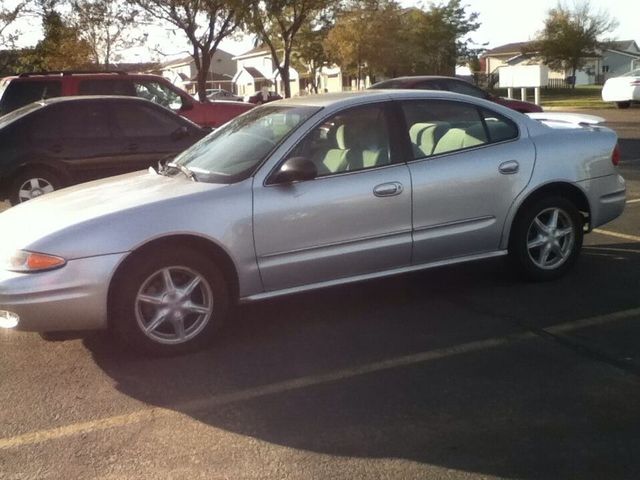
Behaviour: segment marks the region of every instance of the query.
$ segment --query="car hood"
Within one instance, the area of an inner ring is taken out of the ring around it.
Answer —
[[[214,190],[226,186],[217,184],[194,182],[182,177],[165,177],[152,172],[143,171],[95,181],[57,191],[13,207],[0,214],[0,229],[3,233],[2,249],[30,249],[36,252],[41,239],[72,235],[74,231],[80,235],[86,234],[88,226],[97,222],[102,225],[119,216],[128,215],[133,211],[148,208],[162,208],[182,197],[197,195],[201,192]],[[112,227],[117,228],[118,224],[114,222]],[[42,253],[57,253],[52,251]]]

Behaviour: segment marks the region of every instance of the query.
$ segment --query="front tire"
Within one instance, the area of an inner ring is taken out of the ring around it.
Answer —
[[[12,181],[10,189],[10,203],[14,206],[58,189],[62,188],[62,183],[59,175],[50,170],[42,168],[29,168],[17,174]]]
[[[519,214],[514,224],[509,247],[509,255],[513,264],[526,278],[536,281],[544,281],[559,278],[575,263],[581,249],[583,238],[583,219],[581,214],[573,203],[564,197],[551,197],[539,199],[527,206]]]
[[[194,351],[207,346],[227,315],[229,307],[229,295],[224,276],[218,267],[206,256],[190,250],[164,252],[156,251],[135,256],[125,267],[123,273],[115,276],[110,305],[111,324],[120,340],[134,350],[155,355],[173,355]]]

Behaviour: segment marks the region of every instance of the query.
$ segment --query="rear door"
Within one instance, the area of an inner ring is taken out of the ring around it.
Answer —
[[[440,100],[416,100],[401,103],[406,122],[407,133],[413,143],[409,160],[413,189],[413,263],[418,264],[470,255],[487,253],[498,250],[504,223],[512,202],[528,183],[534,166],[535,149],[526,132],[520,132],[516,123],[504,116],[485,108],[480,108],[470,103]]]
[[[73,101],[49,105],[32,122],[29,132],[34,151],[34,159],[43,159],[60,164],[71,176],[75,182],[86,181],[110,175],[115,171],[113,165],[117,162],[120,149],[113,135],[106,108],[101,101]]]

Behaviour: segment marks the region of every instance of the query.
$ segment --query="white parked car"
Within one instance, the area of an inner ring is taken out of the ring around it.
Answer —
[[[608,79],[605,83],[602,92],[602,99],[606,102],[615,102],[619,108],[628,108],[632,102],[640,102],[640,69],[635,69],[621,76]]]

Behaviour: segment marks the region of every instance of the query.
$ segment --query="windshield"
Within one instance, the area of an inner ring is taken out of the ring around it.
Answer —
[[[261,163],[287,136],[320,108],[313,107],[264,106],[252,110],[238,117],[209,135],[178,156],[172,163],[185,166],[196,174],[199,180],[217,183],[234,183],[250,176]]]
[[[627,77],[636,76],[640,76],[640,69],[635,69],[621,76]]]

